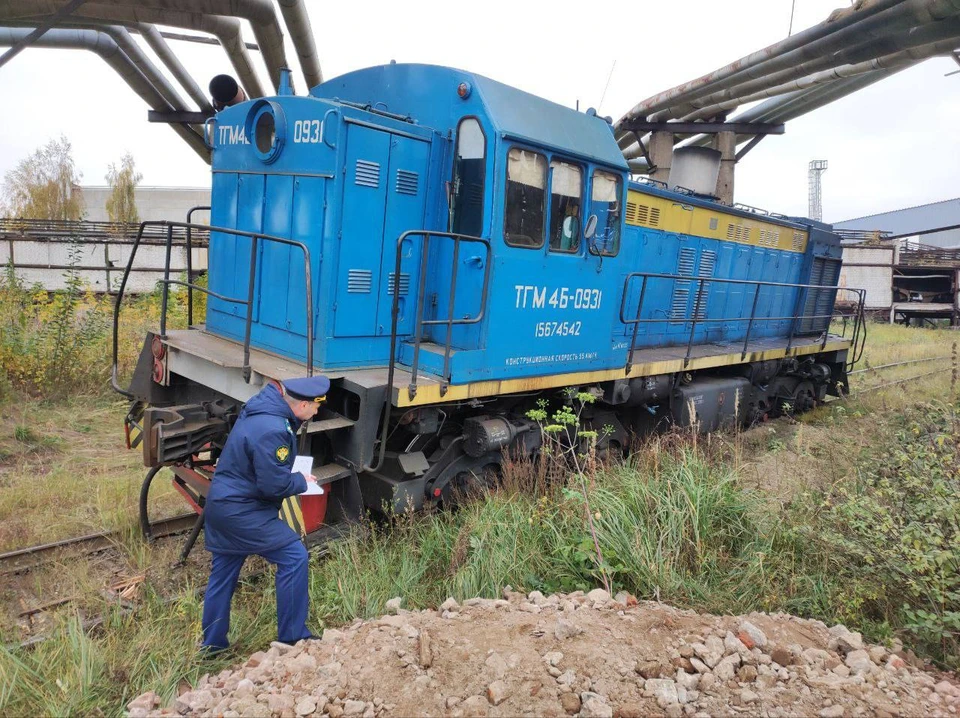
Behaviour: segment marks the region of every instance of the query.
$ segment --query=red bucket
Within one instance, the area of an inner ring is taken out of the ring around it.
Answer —
[[[304,524],[304,532],[309,533],[317,530],[324,522],[327,507],[328,491],[328,486],[323,486],[323,495],[301,495],[299,498]]]

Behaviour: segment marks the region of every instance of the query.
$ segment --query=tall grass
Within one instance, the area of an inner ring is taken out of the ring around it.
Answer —
[[[948,666],[958,661],[953,625],[960,610],[954,588],[958,559],[956,442],[951,405],[932,405],[907,413],[894,437],[860,466],[860,479],[830,490],[800,495],[782,511],[759,492],[744,486],[737,466],[715,461],[701,444],[671,436],[654,438],[626,464],[603,467],[585,485],[578,480],[543,486],[532,469],[527,489],[515,467],[511,484],[444,514],[401,514],[389,525],[358,527],[353,535],[328,547],[324,559],[312,563],[309,588],[314,629],[381,614],[388,599],[401,595],[408,608],[436,606],[446,598],[494,597],[508,584],[520,590],[564,591],[595,588],[605,571],[615,590],[703,611],[738,613],[754,610],[786,611],[831,622],[842,620],[877,639],[896,635]],[[172,698],[179,681],[214,671],[261,647],[275,635],[273,585],[268,577],[244,584],[235,598],[232,634],[236,655],[200,664],[193,654],[199,634],[200,599],[190,586],[171,602],[149,593],[134,614],[108,609],[106,622],[96,631],[82,631],[75,619],[66,622],[50,639],[32,650],[0,650],[0,713],[54,714],[119,711],[127,700],[148,689]],[[940,465],[934,501],[920,489],[932,465]],[[587,497],[604,566],[595,553],[584,510]],[[903,493],[889,476],[898,466],[914,477]],[[916,527],[935,524],[939,529],[918,546]]]
[[[95,295],[84,283],[77,268],[81,255],[75,246],[70,253],[70,267],[63,272],[65,290],[49,292],[36,285],[28,286],[9,264],[0,275],[0,395],[15,396],[17,392],[43,397],[59,397],[109,392],[112,346],[113,296],[106,294]],[[122,377],[128,376],[137,359],[146,331],[159,325],[160,291],[126,298],[121,316],[118,363]],[[168,323],[171,328],[186,326],[187,294],[183,287],[173,287],[170,292]],[[202,322],[205,312],[205,294],[194,292],[194,321]]]
[[[386,600],[399,594],[416,606],[435,605],[447,597],[496,596],[504,585],[551,592],[593,588],[601,582],[601,569],[584,516],[584,497],[576,481],[537,494],[506,491],[438,516],[413,515],[398,518],[389,531],[374,527],[368,534],[334,545],[328,558],[311,578],[327,620],[338,621],[381,613]],[[597,476],[588,496],[604,565],[613,580],[613,589],[707,609],[731,608],[736,605],[755,605],[756,592],[748,590],[760,570],[759,557],[769,552],[773,537],[759,497],[738,486],[733,470],[711,466],[703,454],[687,449],[672,453],[664,451],[650,473],[634,463],[610,469]]]

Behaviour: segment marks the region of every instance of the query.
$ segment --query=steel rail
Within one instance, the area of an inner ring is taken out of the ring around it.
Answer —
[[[0,554],[0,575],[29,570],[54,560],[65,552],[71,554],[86,554],[98,552],[115,546],[123,531],[109,531],[79,536],[8,552]],[[189,531],[194,525],[197,517],[194,512],[152,522],[150,526],[154,538],[168,537]]]
[[[854,396],[876,390],[899,385],[911,381],[913,381],[943,372],[940,370],[932,370],[934,371],[927,372],[900,380],[881,384],[857,390],[850,393],[846,396]]]
[[[894,367],[927,362],[951,359],[953,354],[934,357],[924,358],[891,363],[872,367],[867,367],[850,372],[848,372],[848,376],[851,376],[863,373]]]

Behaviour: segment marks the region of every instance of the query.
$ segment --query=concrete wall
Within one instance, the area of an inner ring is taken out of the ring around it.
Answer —
[[[38,285],[49,291],[66,289],[65,266],[74,265],[80,277],[90,289],[96,292],[116,291],[132,249],[132,245],[107,242],[84,242],[76,243],[32,239],[0,240],[0,264],[6,265],[13,261],[16,273],[27,285]],[[155,289],[157,281],[162,280],[166,249],[161,245],[141,245],[125,290],[134,293],[148,292]],[[174,246],[171,258],[171,277],[183,280],[186,270],[186,248]],[[207,249],[193,249],[192,264],[194,271],[206,270],[207,264]]]
[[[867,247],[852,245],[843,247],[842,264],[839,285],[843,287],[866,289],[865,309],[889,309],[893,301],[892,287],[893,283],[893,269],[896,259],[896,251],[894,247]],[[840,299],[844,299],[844,293],[840,292]]]
[[[142,186],[137,188],[135,193],[137,207],[141,220],[166,220],[185,221],[187,211],[194,206],[209,206],[211,194],[210,189],[193,187],[162,187]],[[84,219],[91,221],[109,221],[106,209],[106,203],[111,191],[110,186],[81,186],[74,189],[83,196],[86,209]],[[194,223],[209,223],[209,212],[196,212],[193,218]]]

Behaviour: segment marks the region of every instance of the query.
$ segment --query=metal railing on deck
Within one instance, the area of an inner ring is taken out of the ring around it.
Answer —
[[[633,364],[640,324],[691,324],[684,360],[684,368],[689,364],[692,355],[697,325],[720,323],[747,322],[740,359],[745,360],[754,326],[757,322],[790,321],[790,329],[786,347],[788,352],[792,348],[800,323],[811,322],[811,330],[801,329],[801,334],[820,333],[821,329],[812,326],[815,320],[823,320],[821,346],[825,348],[829,335],[829,326],[835,318],[844,321],[844,336],[847,320],[852,319],[852,351],[847,363],[848,372],[862,355],[866,334],[864,307],[866,290],[834,286],[785,283],[651,273],[633,272],[625,277],[619,315],[621,323],[633,327],[625,369],[628,373]],[[651,318],[641,318],[643,306],[649,280],[668,280],[697,283],[692,315],[681,317],[671,316]],[[711,284],[734,285],[747,285],[755,287],[750,315],[738,317],[706,317],[705,288]],[[757,310],[762,288],[767,286],[782,289],[798,289],[794,312],[789,316],[757,317]],[[815,291],[813,305],[815,309],[822,293],[850,292],[858,297],[851,313],[845,314],[833,308],[829,314],[803,314],[800,309],[807,303],[811,290]],[[636,277],[641,279],[640,293],[635,315],[631,318],[626,315],[632,282]]]
[[[118,376],[119,316],[125,287],[146,227],[162,227],[166,229],[166,245],[164,277],[160,282],[163,286],[161,298],[160,339],[166,338],[167,311],[170,285],[187,286],[191,306],[193,288],[226,302],[246,305],[242,376],[247,383],[251,378],[250,350],[253,310],[255,298],[257,259],[260,240],[275,242],[299,248],[304,256],[306,319],[306,374],[311,377],[313,369],[313,320],[312,287],[310,253],[306,245],[297,241],[265,234],[221,227],[163,220],[142,222],[128,260],[114,306],[112,360],[111,384],[115,391],[129,398],[135,398],[131,393],[120,387]],[[184,282],[170,278],[170,267],[175,227],[186,231],[189,251],[189,238],[193,231],[216,232],[236,238],[241,237],[251,240],[247,299],[241,299],[225,296],[192,282],[188,272],[188,281]],[[188,322],[192,322],[192,311],[188,311]],[[192,216],[193,211],[201,208],[197,207],[190,210],[188,216]]]

